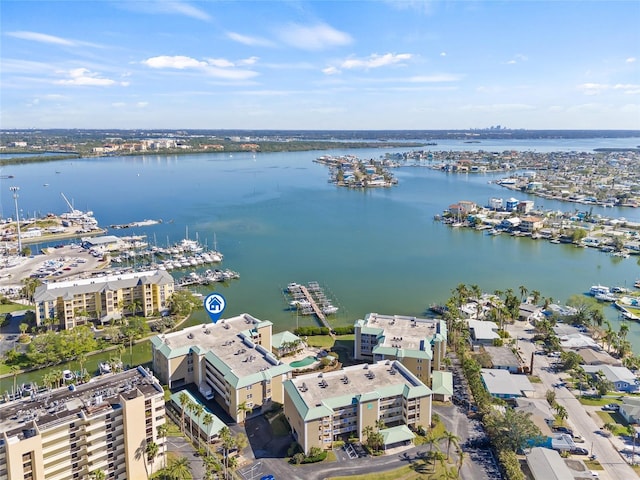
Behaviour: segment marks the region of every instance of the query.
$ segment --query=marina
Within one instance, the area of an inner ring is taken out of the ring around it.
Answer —
[[[318,282],[312,280],[307,286],[296,283],[289,283],[285,291],[292,299],[289,303],[290,308],[296,311],[302,315],[315,315],[319,322],[325,327],[332,329],[326,318],[329,315],[335,314],[338,310],[327,297]]]
[[[317,324],[314,315],[298,315],[283,306],[282,289],[294,278],[305,284],[316,279],[338,294],[340,310],[330,322],[333,326],[345,326],[373,311],[422,316],[427,304],[444,302],[458,283],[477,284],[485,291],[517,289],[520,284],[561,301],[585,289],[580,283],[631,286],[638,277],[637,256],[625,259],[569,244],[554,245],[527,237],[513,238],[507,234],[492,236],[469,228],[450,228],[432,219],[446,206],[463,199],[482,204],[509,191],[492,182],[505,174],[449,175],[428,168],[400,167],[392,170],[400,182],[396,188],[358,190],[339,188],[327,181],[327,168],[313,161],[326,151],[283,153],[234,153],[233,159],[224,154],[168,155],[116,157],[11,166],[11,173],[24,184],[19,205],[26,211],[45,210],[47,205],[61,205],[60,190],[90,205],[102,225],[123,224],[142,219],[173,218],[155,225],[125,230],[130,236],[146,235],[148,246],[131,251],[166,249],[182,243],[187,225],[193,241],[197,232],[205,251],[217,232],[218,249],[225,257],[217,264],[166,269],[177,277],[209,268],[240,272],[241,280],[229,282],[224,292],[228,316],[248,312],[272,320],[276,331]],[[590,149],[613,144],[607,139],[590,140],[516,141],[486,141],[478,146],[491,151],[514,149],[545,151]],[[593,207],[593,214],[624,217],[631,222],[640,222],[640,209]],[[124,259],[117,269],[132,268],[151,259],[169,261],[177,256],[154,254]],[[523,192],[518,199],[536,201],[536,207],[557,211],[575,206],[554,200],[540,200]],[[331,155],[353,154],[361,158],[380,158],[380,149],[336,150]],[[450,140],[439,141],[437,149],[456,151],[475,147]],[[629,322],[629,340],[640,349],[640,322]],[[620,310],[605,305],[605,315],[615,329],[620,322]],[[114,196],[107,187],[116,183],[134,196]],[[158,195],[158,188],[188,191],[189,196]],[[2,187],[0,197],[5,207],[12,204],[11,192]],[[208,322],[206,312],[194,312],[192,322]],[[30,245],[35,253],[53,244],[40,241]],[[151,175],[157,180],[146,183],[140,179]],[[381,153],[405,152],[396,147]],[[214,190],[207,179],[218,179]]]

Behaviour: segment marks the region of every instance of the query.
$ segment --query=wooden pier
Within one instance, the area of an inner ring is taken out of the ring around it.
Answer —
[[[295,283],[290,284],[287,290],[290,295],[297,301],[302,301],[306,304],[300,309],[303,315],[308,315],[312,314],[316,316],[321,325],[329,329],[331,335],[333,336],[332,329],[322,308],[330,307],[336,309],[328,313],[334,313],[337,308],[333,307],[325,295],[322,289],[317,282],[309,282],[308,287],[304,285],[300,285]]]

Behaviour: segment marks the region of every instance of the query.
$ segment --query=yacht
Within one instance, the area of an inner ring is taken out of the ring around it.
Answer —
[[[66,382],[73,381],[75,378],[75,376],[71,370],[64,370],[62,373],[63,377],[63,380]]]
[[[336,307],[330,304],[329,304],[322,308],[322,312],[326,315],[328,315],[336,313],[338,311],[338,307]]]
[[[609,287],[599,285],[595,285],[590,288],[589,294],[594,296],[599,295],[606,295],[610,294],[610,290]]]
[[[106,362],[100,362],[99,365],[99,369],[101,374],[111,373],[111,367],[110,363]]]

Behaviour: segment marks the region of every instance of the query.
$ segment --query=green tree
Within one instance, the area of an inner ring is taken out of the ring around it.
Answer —
[[[89,474],[91,480],[106,480],[106,475],[104,471],[102,470],[95,470]]]
[[[182,391],[178,396],[181,408],[181,430],[184,434],[185,432],[185,421],[184,419],[187,406],[187,405],[190,401],[188,394],[184,391]]]
[[[185,457],[179,457],[171,460],[167,468],[169,475],[172,480],[186,480],[191,478],[191,471],[189,459]]]
[[[539,440],[542,436],[539,428],[535,425],[531,419],[531,413],[515,410],[511,408],[507,408],[503,414],[499,412],[492,412],[485,416],[485,425],[492,441],[499,450],[510,450],[515,452],[526,447],[529,442]]]
[[[450,449],[453,444],[456,448],[458,446],[460,438],[452,432],[446,431],[442,434],[442,439],[445,440],[447,446],[446,449],[446,457],[448,461],[450,457]]]
[[[153,472],[153,464],[155,460],[155,459],[159,452],[159,448],[158,444],[152,441],[152,442],[147,443],[146,447],[145,448],[145,452],[147,460],[151,465],[150,471]]]

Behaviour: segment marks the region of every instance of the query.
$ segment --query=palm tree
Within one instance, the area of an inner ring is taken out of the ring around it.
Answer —
[[[187,393],[184,391],[179,394],[178,399],[180,403],[181,409],[181,430],[184,434],[185,432],[185,423],[184,418],[186,409],[186,405],[189,401],[189,397]]]
[[[184,480],[190,477],[190,473],[191,469],[189,460],[185,457],[178,457],[171,461],[168,467],[168,472],[171,479],[176,480]]]
[[[566,418],[568,418],[568,414],[567,410],[564,406],[557,404],[556,404],[554,408],[556,411],[556,417],[560,420],[560,424],[563,425]]]
[[[223,450],[223,458],[224,474],[224,478],[228,478],[227,477],[229,462],[228,456],[230,451],[235,447],[234,439],[230,430],[226,425],[220,430],[219,435]]]
[[[79,355],[77,359],[80,367],[80,374],[83,375],[84,371],[84,364],[85,364],[87,359],[87,355],[83,353]]]
[[[526,286],[522,285],[519,288],[521,296],[521,300],[523,303],[526,299],[526,296],[528,292],[528,290]]]
[[[91,480],[106,480],[106,475],[103,470],[96,470],[92,472],[91,472],[89,476],[90,476]]]
[[[163,423],[157,427],[157,438],[165,440],[168,434],[168,425],[167,423]],[[166,441],[162,441],[163,449],[162,454],[163,464],[163,470],[166,466]]]
[[[535,305],[537,305],[541,297],[541,293],[539,291],[535,290],[531,291],[533,303]]]
[[[189,399],[184,407],[189,413],[190,432],[190,436],[192,442],[193,440],[193,412],[195,407],[195,403],[190,400]]]
[[[252,409],[248,406],[246,401],[242,401],[238,406],[237,409],[237,413],[241,416],[240,423],[244,422],[246,418],[246,413],[251,411]]]
[[[442,435],[441,439],[445,440],[447,445],[447,452],[446,450],[447,457],[447,461],[450,457],[450,449],[451,445],[458,446],[460,438],[452,432],[446,431]]]
[[[151,465],[151,473],[153,473],[153,464],[155,459],[159,452],[159,448],[158,444],[152,441],[146,445],[145,450],[146,456]]]
[[[458,473],[460,473],[466,454],[458,445],[457,450],[458,460],[457,465],[458,469]]]
[[[198,403],[196,403],[193,408],[193,412],[196,417],[198,426],[198,430],[200,430],[199,424],[200,422],[200,418],[204,412],[204,408],[202,404]],[[201,444],[201,436],[202,436],[200,431],[197,432],[198,438],[198,448],[200,448]]]
[[[208,412],[204,414],[202,422],[204,428],[204,432],[206,436],[206,439],[208,445],[210,437],[210,432],[208,427],[213,424],[213,415]],[[209,449],[207,445],[207,447],[207,457],[209,453]]]
[[[13,377],[13,393],[14,397],[17,391],[17,376],[20,370],[20,368],[16,365],[11,365],[10,370]]]

